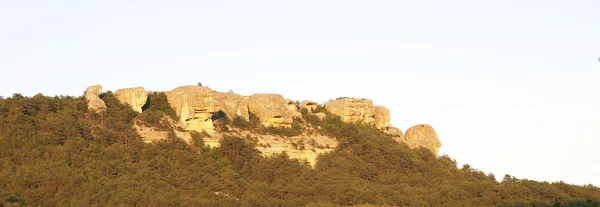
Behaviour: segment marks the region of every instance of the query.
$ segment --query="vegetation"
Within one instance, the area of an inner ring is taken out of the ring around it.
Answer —
[[[154,127],[160,130],[172,130],[171,124],[169,122],[168,118],[174,120],[178,119],[175,111],[169,104],[167,100],[166,94],[163,92],[149,92],[146,104],[142,108],[143,112],[138,118],[143,125],[150,127]]]
[[[426,149],[411,150],[406,145],[397,143],[377,129],[362,125],[344,123],[332,116],[317,122],[306,121],[324,134],[337,137],[340,144],[334,151],[320,156],[314,170],[307,163],[289,159],[285,154],[268,158],[262,157],[255,148],[256,140],[251,137],[224,136],[220,148],[208,148],[201,139],[207,134],[192,133],[192,145],[174,137],[154,144],[144,144],[132,126],[135,121],[153,108],[152,104],[140,115],[118,101],[111,92],[101,95],[107,106],[106,113],[98,114],[88,110],[84,98],[65,96],[46,97],[40,94],[32,97],[25,97],[18,94],[0,99],[0,206],[88,206],[92,205],[115,206],[363,206],[600,206],[600,189],[592,185],[578,186],[559,182],[549,183],[516,178],[507,174],[500,183],[492,174],[486,174],[467,165],[456,167],[456,161],[445,155],[436,157]],[[233,118],[231,125],[239,128],[253,126],[256,116],[248,123]],[[155,109],[168,115],[168,109]],[[310,139],[299,144],[310,144]]]

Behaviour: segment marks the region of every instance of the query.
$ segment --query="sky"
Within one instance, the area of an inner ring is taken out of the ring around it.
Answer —
[[[512,0],[496,1],[480,0],[432,1],[335,1],[212,1],[90,0],[28,1],[2,0],[0,4],[0,96],[8,97],[15,93],[31,96],[36,94],[80,96],[91,85],[101,84],[105,91],[140,86],[152,91],[167,91],[182,85],[202,84],[218,91],[233,91],[240,94],[277,93],[294,100],[312,100],[322,103],[338,97],[368,98],[392,111],[391,124],[403,130],[417,124],[431,124],[437,132],[442,143],[440,154],[447,154],[458,162],[459,167],[466,163],[486,173],[493,173],[499,180],[507,174],[523,179],[600,186],[600,62],[600,0]]]

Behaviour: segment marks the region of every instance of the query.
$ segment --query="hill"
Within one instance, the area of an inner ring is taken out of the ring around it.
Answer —
[[[49,97],[39,94],[32,97],[25,97],[18,94],[0,100],[0,206],[32,205],[37,206],[321,206],[600,206],[600,188],[590,185],[580,186],[557,182],[539,182],[505,175],[501,183],[493,175],[482,172],[468,165],[458,167],[455,160],[445,155],[437,156],[436,144],[431,137],[422,143],[434,145],[410,145],[404,137],[390,131],[384,121],[359,121],[335,115],[331,107],[317,106],[309,111],[300,109],[299,113],[290,112],[291,122],[285,117],[267,112],[276,106],[263,107],[264,114],[249,108],[248,118],[233,116],[209,102],[204,105],[190,108],[194,114],[183,114],[185,104],[178,110],[169,100],[169,92],[150,92],[144,104],[120,99],[117,92],[103,92],[79,97],[63,96]],[[293,153],[308,151],[314,152],[314,162],[304,159],[290,159],[286,149]],[[264,156],[272,143],[284,143],[286,150]],[[420,130],[407,130],[408,135],[418,137],[423,134]],[[323,146],[318,143],[328,141],[336,145]],[[322,137],[313,141],[302,137]],[[209,119],[214,129],[205,124]],[[188,121],[195,123],[182,125]]]

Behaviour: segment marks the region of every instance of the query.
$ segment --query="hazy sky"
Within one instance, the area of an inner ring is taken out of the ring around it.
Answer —
[[[193,85],[199,82],[218,91],[232,90],[243,95],[258,93],[278,93],[295,100],[309,99],[321,102],[343,96],[368,98],[392,110],[392,124],[404,130],[413,125],[427,123],[436,129],[443,144],[439,154],[448,154],[461,165],[465,163],[501,179],[507,173],[519,178],[600,185],[600,61],[600,0],[577,0],[567,1],[547,0],[365,1],[127,1],[117,0],[79,1],[29,1],[1,0],[0,5],[0,95],[6,97],[16,93],[30,96],[39,93],[47,95],[81,95],[88,85],[103,84],[105,91],[142,85],[148,90],[166,91],[182,85]]]

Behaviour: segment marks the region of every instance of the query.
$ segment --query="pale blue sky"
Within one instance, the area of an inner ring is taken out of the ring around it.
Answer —
[[[415,124],[429,123],[436,129],[442,142],[440,153],[500,178],[508,173],[519,178],[600,185],[600,97],[600,64],[597,59],[600,55],[600,0],[551,1],[528,0],[386,1],[209,1],[129,1],[113,0],[91,1],[26,1],[0,0],[0,95],[5,97],[17,92],[29,96],[38,93],[49,95],[81,95],[88,85],[102,84],[105,90],[141,86],[149,90],[167,91],[181,85],[193,85],[200,81],[205,85],[220,91],[232,90],[243,95],[258,93],[279,93],[295,101],[308,99],[322,102],[342,96],[347,96],[373,99],[375,104],[387,106],[392,112],[392,124],[404,130]]]

